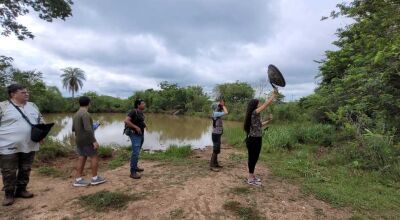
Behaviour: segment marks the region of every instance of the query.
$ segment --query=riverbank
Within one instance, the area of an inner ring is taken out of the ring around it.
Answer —
[[[270,170],[261,163],[257,166],[257,172],[263,181],[263,186],[258,188],[247,185],[244,181],[246,170],[246,156],[242,151],[227,145],[223,145],[220,159],[224,167],[220,172],[213,172],[208,169],[208,161],[211,153],[211,149],[191,151],[186,147],[173,150],[168,153],[144,154],[140,164],[145,169],[142,180],[133,180],[128,177],[130,164],[126,161],[115,167],[110,166],[111,161],[117,157],[122,158],[126,153],[116,153],[110,158],[103,160],[100,166],[101,174],[108,179],[107,183],[95,187],[73,188],[72,183],[73,169],[75,161],[73,155],[60,157],[46,164],[45,162],[34,168],[29,189],[37,195],[32,199],[26,200],[18,199],[12,207],[0,207],[0,211],[4,219],[79,219],[83,218],[92,219],[229,219],[347,219],[352,216],[352,211],[347,208],[336,208],[309,195],[303,194],[299,187],[271,174]],[[39,170],[46,166],[53,170],[48,173]],[[88,177],[90,167],[89,163],[85,170]],[[51,176],[54,171],[58,171],[58,175]]]

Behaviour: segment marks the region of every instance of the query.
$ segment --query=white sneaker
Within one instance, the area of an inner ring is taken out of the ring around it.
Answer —
[[[96,177],[98,178],[94,179],[92,177],[91,184],[92,185],[98,185],[106,182],[106,179],[102,177],[98,176]]]
[[[78,187],[85,187],[89,185],[89,182],[87,182],[82,178],[83,179],[78,180],[80,181],[76,180],[75,181],[73,184],[73,186]]]

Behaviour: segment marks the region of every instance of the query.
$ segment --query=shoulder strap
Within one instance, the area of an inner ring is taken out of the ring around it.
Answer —
[[[32,126],[34,125],[32,124],[24,113],[10,100],[9,101],[20,113],[25,120]]]

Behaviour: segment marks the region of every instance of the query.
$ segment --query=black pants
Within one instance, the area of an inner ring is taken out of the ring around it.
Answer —
[[[222,134],[216,134],[212,133],[213,149],[213,153],[218,154],[220,153],[221,143],[221,138]]]
[[[11,192],[13,193],[16,189],[24,191],[26,187],[29,182],[29,180],[32,164],[34,160],[35,152],[28,153],[18,153],[7,155],[0,155],[0,164],[3,181],[4,189],[6,192]]]
[[[255,169],[256,164],[259,158],[260,150],[261,152],[262,141],[262,137],[248,137],[246,141],[246,145],[248,150],[248,167],[249,173],[253,174]]]

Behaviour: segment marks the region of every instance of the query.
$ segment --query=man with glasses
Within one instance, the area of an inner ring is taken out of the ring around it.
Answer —
[[[39,111],[38,107],[33,102],[28,102],[29,98],[29,94],[26,88],[18,84],[14,84],[7,87],[9,97],[8,101],[0,102],[0,164],[5,194],[2,204],[4,206],[9,206],[13,204],[15,200],[14,197],[27,198],[31,198],[35,195],[27,191],[32,164],[34,160],[35,152],[39,150],[39,143],[33,142],[31,139],[31,126],[22,116],[17,108],[19,108],[27,117],[32,124],[44,123],[42,116]]]

